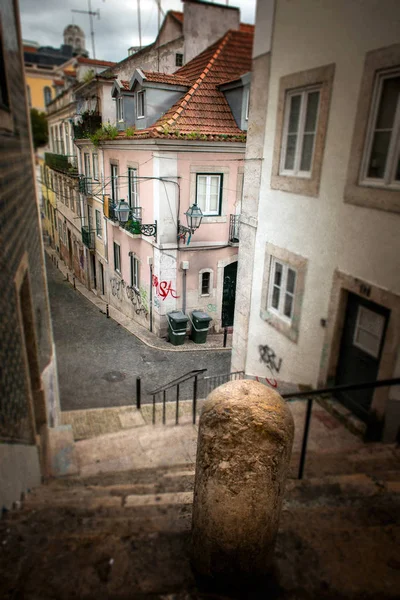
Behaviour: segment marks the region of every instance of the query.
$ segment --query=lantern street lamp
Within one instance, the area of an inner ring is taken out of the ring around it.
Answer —
[[[130,208],[129,204],[125,201],[121,200],[114,209],[115,215],[116,213],[117,218],[120,223],[126,223],[129,219],[130,212]]]
[[[137,235],[154,236],[156,239],[157,233],[157,221],[152,224],[143,224],[140,217],[137,216],[137,212],[142,209],[132,209],[127,201],[121,200],[114,208],[114,213],[115,217],[122,226],[133,234]]]
[[[178,220],[178,239],[182,238],[186,241],[186,235],[189,234],[188,244],[190,243],[191,235],[200,227],[203,216],[203,214],[199,206],[195,203],[184,213],[187,220],[187,226],[181,225]]]

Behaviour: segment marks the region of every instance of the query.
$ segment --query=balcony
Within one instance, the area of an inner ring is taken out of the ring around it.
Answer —
[[[92,196],[93,194],[93,189],[95,184],[94,180],[90,177],[86,177],[81,175],[80,177],[79,175],[78,190],[79,192],[87,196]]]
[[[80,115],[80,122],[73,126],[74,136],[75,139],[85,139],[95,134],[98,129],[101,128],[102,122],[102,116],[97,113],[90,114],[86,112]]]
[[[73,155],[58,154],[46,152],[45,155],[45,164],[51,169],[75,176],[78,175],[77,161],[77,157]]]
[[[240,214],[231,214],[230,216],[229,233],[229,243],[232,244],[237,244],[239,243],[240,221]]]
[[[95,234],[94,230],[90,230],[90,226],[83,226],[81,231],[82,235],[82,241],[85,246],[89,249],[91,250],[95,249],[95,241],[94,234]]]
[[[124,225],[126,229],[131,230],[126,226],[132,222],[142,222],[142,207],[130,207],[130,217],[126,224]],[[115,203],[109,202],[108,207],[108,214],[106,214],[106,205],[104,205],[104,213],[106,217],[113,221],[117,222],[118,218],[115,210],[117,205]]]

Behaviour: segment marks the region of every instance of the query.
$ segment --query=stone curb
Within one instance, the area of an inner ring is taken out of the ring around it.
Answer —
[[[142,333],[139,328],[140,326],[124,315],[117,309],[109,304],[109,314],[112,319],[147,346],[154,349],[170,352],[207,352],[214,351],[230,352],[233,347],[205,347],[198,345],[192,346],[185,346],[178,348],[166,347],[164,344],[156,343],[159,338],[150,332]],[[106,302],[91,292],[76,278],[75,281],[76,290],[78,291],[101,311],[106,315]],[[45,245],[45,251],[50,258],[55,257],[59,263],[57,267],[64,276],[71,276],[70,283],[72,284],[73,273],[65,264],[62,258],[51,248]],[[147,338],[152,336],[152,342]]]

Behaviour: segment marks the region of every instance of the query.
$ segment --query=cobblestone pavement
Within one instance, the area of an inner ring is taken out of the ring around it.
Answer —
[[[230,352],[226,350],[216,350],[185,352],[167,352],[149,347],[113,320],[107,319],[101,310],[90,302],[71,286],[51,261],[47,258],[48,283],[58,366],[62,410],[84,409],[135,404],[136,377],[142,377],[142,402],[150,401],[149,392],[159,386],[193,369],[208,368],[207,375],[226,373],[230,368]],[[181,399],[188,398],[191,391],[189,384],[181,386]]]

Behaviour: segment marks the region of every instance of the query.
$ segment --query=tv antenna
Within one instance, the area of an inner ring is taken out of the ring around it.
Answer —
[[[76,13],[87,14],[89,15],[90,23],[90,28],[92,43],[92,49],[93,59],[96,59],[95,52],[94,27],[93,26],[93,17],[96,16],[100,19],[100,8],[96,11],[92,11],[91,4],[91,0],[88,0],[88,9],[86,12],[85,10],[71,9],[71,12]]]

